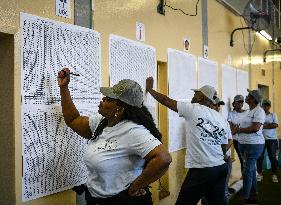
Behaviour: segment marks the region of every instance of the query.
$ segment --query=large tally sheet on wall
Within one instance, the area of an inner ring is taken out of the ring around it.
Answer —
[[[123,79],[130,79],[135,81],[139,83],[143,89],[145,102],[144,103],[155,118],[155,113],[156,105],[155,101],[150,94],[145,93],[146,78],[152,76],[154,79],[154,86],[157,85],[156,78],[156,51],[154,47],[135,41],[119,36],[111,34],[109,40],[109,50],[110,54],[109,58],[110,76],[110,85],[112,86],[118,82]]]
[[[238,70],[237,71],[237,94],[243,95],[245,99],[248,94],[247,90],[249,87],[249,75],[248,71]],[[243,109],[249,109],[249,107],[247,103],[244,103]]]
[[[214,87],[217,91],[218,93],[218,63],[207,59],[201,58],[203,57],[198,57],[198,84],[199,88],[205,85],[209,85]]]
[[[234,96],[239,94],[244,96],[244,99],[248,94],[247,89],[249,88],[249,84],[248,73],[247,71],[240,70],[230,66],[226,65],[222,65],[222,97],[223,101],[227,104],[224,106],[222,106],[222,113],[225,118],[227,118],[228,114],[232,109],[233,111],[233,107],[232,105]],[[247,109],[249,108],[247,103],[244,103],[243,109]]]
[[[100,100],[99,88],[100,86],[100,54],[100,34],[92,30],[72,25],[66,24],[27,14],[21,13],[20,19],[21,23],[22,71],[22,147],[23,165],[22,188],[22,200],[26,201],[68,189],[74,186],[86,182],[87,172],[83,159],[86,142],[69,128],[65,124],[62,114],[60,104],[59,88],[57,84],[57,75],[58,71],[65,67],[69,67],[72,72],[81,74],[77,77],[71,76],[71,81],[69,87],[73,100],[82,115],[93,115],[97,110],[97,106]]]
[[[221,106],[223,115],[227,120],[228,113],[232,108],[232,104],[234,96],[237,94],[236,69],[228,65],[224,65],[223,63],[222,68],[222,99],[225,103],[225,105],[223,106]]]
[[[191,102],[194,92],[190,89],[197,88],[196,69],[196,57],[187,53],[172,49],[168,49],[168,70],[169,92],[169,97],[175,100],[180,101],[184,101]],[[169,110],[168,114],[169,124],[169,151],[172,152],[182,149],[186,147],[186,127],[184,118],[180,117],[175,111]]]

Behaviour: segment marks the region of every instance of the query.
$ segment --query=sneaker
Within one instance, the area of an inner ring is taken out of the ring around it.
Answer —
[[[278,183],[278,179],[277,175],[273,174],[272,176],[272,180],[274,183]]]
[[[263,175],[259,174],[258,173],[256,177],[258,182],[261,182],[263,178]]]

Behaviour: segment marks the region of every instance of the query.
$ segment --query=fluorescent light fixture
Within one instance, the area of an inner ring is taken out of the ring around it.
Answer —
[[[272,38],[266,31],[262,30],[259,32],[259,33],[268,40],[271,41],[272,39]]]
[[[271,55],[273,56],[269,56],[266,58],[266,62],[281,62],[281,55]]]

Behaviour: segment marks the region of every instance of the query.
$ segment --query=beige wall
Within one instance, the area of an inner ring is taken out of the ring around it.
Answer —
[[[182,39],[188,36],[191,40],[191,53],[197,56],[201,56],[202,40],[201,1],[199,1],[198,11],[198,15],[194,17],[185,16],[166,7],[166,16],[159,15],[156,11],[158,0],[103,0],[94,2],[94,26],[97,31],[101,33],[102,47],[102,85],[109,85],[108,70],[108,38],[111,33],[123,36],[131,39],[135,39],[135,24],[137,21],[145,24],[146,36],[146,43],[155,47],[157,52],[157,60],[167,62],[166,51],[167,47],[182,50]],[[238,67],[239,69],[250,70],[251,78],[251,83],[250,88],[256,88],[258,84],[269,85],[270,99],[273,100],[275,110],[281,118],[281,110],[277,105],[281,103],[280,64],[276,62],[273,70],[273,63],[262,64],[262,59],[264,50],[270,48],[269,42],[260,37],[256,36],[252,57],[250,59],[244,49],[241,31],[236,32],[234,36],[234,48],[229,47],[230,34],[233,29],[239,27],[244,23],[243,19],[231,13],[215,0],[208,0],[208,19],[209,59],[216,61],[220,64],[227,64],[228,57],[230,54],[234,66]],[[15,196],[11,201],[15,200],[17,205],[21,204],[40,205],[54,204],[58,205],[69,204],[67,205],[75,204],[75,195],[72,191],[68,191],[46,197],[26,203],[21,203],[21,131],[20,114],[21,110],[20,99],[20,45],[19,22],[19,12],[24,12],[52,19],[69,23],[73,23],[73,0],[71,5],[72,10],[71,19],[67,19],[55,16],[55,0],[9,0],[11,1],[0,1],[0,32],[12,34],[14,41],[14,81],[13,85],[14,101],[14,113],[13,117],[14,121],[10,127],[13,131],[14,135],[10,142],[13,144],[10,151],[14,152],[15,160],[14,164],[11,168],[14,174],[14,184],[9,185],[10,188],[15,190]],[[173,161],[167,174],[168,184],[171,195],[163,200],[159,203],[157,190],[159,185],[155,182],[152,190],[155,204],[170,205],[175,201],[181,184],[187,171],[184,167],[184,150],[172,153]],[[171,0],[169,3],[188,12],[194,12],[196,0]],[[164,141],[167,142],[167,130],[165,126],[166,118],[162,114],[160,125],[165,137]],[[234,180],[239,177],[239,167],[236,159],[234,166]],[[166,72],[159,72],[163,81],[160,87],[167,86]],[[244,31],[246,46],[248,48],[248,32]],[[266,69],[266,76],[261,76],[261,68]],[[274,87],[272,79],[274,75],[275,81]],[[221,82],[219,85],[219,92],[221,89]],[[249,60],[254,61],[251,65]],[[218,70],[221,71],[221,65]],[[3,100],[2,94],[0,97]],[[221,74],[219,78],[221,80]]]
[[[277,114],[279,118],[279,123],[281,120],[281,111],[280,107],[281,99],[281,84],[280,80],[281,76],[281,66],[280,62],[271,63],[273,64],[273,76],[272,78],[274,83],[273,90],[273,99],[272,99],[274,103],[271,109]],[[280,126],[278,130],[278,136],[280,140],[281,138],[281,131]]]
[[[10,93],[14,95],[13,97],[14,103],[10,104],[14,106],[10,111],[14,110],[13,115],[14,122],[8,125],[8,129],[13,129],[13,138],[9,139],[7,143],[13,143],[13,146],[5,148],[10,152],[15,152],[8,156],[8,151],[5,156],[1,155],[1,170],[6,168],[2,166],[2,158],[11,158],[11,155],[14,156],[13,165],[9,171],[11,174],[13,179],[13,183],[10,181],[5,181],[4,185],[0,187],[1,192],[5,197],[9,197],[11,199],[6,201],[1,194],[1,201],[5,201],[5,204],[10,205],[28,204],[33,205],[48,205],[52,204],[63,205],[67,204],[72,205],[76,204],[74,191],[67,191],[24,203],[21,202],[21,189],[22,161],[21,155],[22,151],[21,130],[21,111],[20,94],[21,90],[20,57],[20,37],[19,28],[20,12],[28,13],[52,19],[69,23],[73,23],[73,0],[72,3],[72,19],[66,19],[55,16],[55,1],[35,0],[30,1],[24,0],[8,0],[10,1],[0,1],[0,10],[1,14],[0,21],[0,32],[5,33],[12,34],[14,41],[14,67],[11,67],[11,72],[13,72],[14,81],[13,81],[13,92]],[[1,102],[7,99],[5,95],[0,95]],[[6,46],[0,42],[1,47]],[[7,190],[7,193],[3,191],[1,190]],[[1,131],[3,128],[1,123]]]
[[[15,150],[14,127],[14,114],[13,110],[14,104],[14,95],[13,97],[14,89],[14,76],[13,72],[14,62],[14,42],[13,35],[5,35],[0,32],[0,74],[0,102],[1,106],[0,121],[0,170],[0,190],[6,190],[6,192],[0,191],[0,197],[2,201],[11,200],[11,204],[14,204],[13,193],[15,189],[15,174],[10,171],[15,169],[14,165],[15,157],[14,148]]]

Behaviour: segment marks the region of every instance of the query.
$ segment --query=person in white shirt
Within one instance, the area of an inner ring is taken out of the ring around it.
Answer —
[[[225,156],[225,160],[228,166],[228,171],[226,179],[225,188],[225,200],[224,205],[228,205],[229,203],[229,199],[230,195],[228,187],[229,179],[231,174],[232,168],[231,150],[230,148],[233,142],[232,134],[230,133],[229,132],[228,141],[228,145],[227,150]],[[220,107],[223,105],[225,105],[225,102],[220,100],[218,97],[216,100],[216,104],[214,105],[214,109],[218,112],[220,112]],[[207,197],[203,197],[201,200],[201,204],[204,205],[209,205],[209,203],[206,198]]]
[[[110,205],[114,204],[123,205],[152,205],[151,194],[148,189],[149,184],[160,178],[165,172],[171,162],[171,156],[160,142],[161,134],[156,127],[151,114],[148,112],[147,108],[143,106],[143,93],[139,84],[134,81],[128,79],[122,80],[112,87],[101,87],[100,90],[104,96],[99,106],[98,115],[90,117],[80,115],[73,102],[68,87],[70,80],[69,74],[70,70],[66,68],[58,73],[58,84],[60,88],[61,102],[62,110],[65,122],[68,126],[82,137],[88,139],[88,143],[85,154],[84,160],[89,172],[87,182],[87,187],[85,195],[87,205]]]
[[[216,104],[214,105],[214,109],[218,112],[220,112],[220,108],[222,108],[219,106],[225,105],[225,102],[221,100],[218,98],[216,100]]]
[[[241,153],[244,162],[243,167],[243,186],[241,196],[241,203],[243,204],[257,202],[257,190],[256,167],[256,161],[261,155],[263,151],[265,141],[262,132],[262,130],[265,118],[265,113],[263,109],[259,105],[261,98],[261,93],[257,90],[252,90],[246,89],[249,93],[246,98],[246,102],[249,106],[249,111],[246,117],[242,118],[240,125],[233,126],[233,134],[239,133],[238,143],[239,141],[239,149]]]
[[[186,139],[187,143],[186,154],[186,165],[189,169],[186,178],[182,185],[181,190],[177,199],[176,205],[192,205],[197,204],[200,199],[205,196],[210,204],[223,205],[225,197],[225,184],[228,167],[224,160],[224,157],[228,143],[228,137],[231,132],[227,120],[223,118],[221,114],[214,110],[214,105],[216,104],[217,92],[213,87],[207,85],[195,90],[194,96],[191,102],[178,102],[158,92],[153,89],[153,78],[149,77],[146,81],[146,90],[159,102],[170,109],[176,112],[185,119],[187,132]]]
[[[241,95],[236,95],[233,100],[232,106],[233,104],[233,109],[232,111],[228,113],[228,119],[227,119],[230,125],[231,129],[232,131],[233,129],[233,127],[237,125],[239,126],[240,125],[243,118],[248,114],[248,110],[244,110],[243,107],[244,101],[244,97]],[[243,160],[238,146],[238,142],[239,134],[237,133],[233,135],[233,143],[234,147],[239,159],[240,163],[241,171],[241,175],[243,171]]]
[[[278,182],[278,178],[276,174],[277,168],[276,149],[277,151],[277,133],[276,129],[278,126],[278,119],[276,114],[270,112],[271,105],[271,101],[267,99],[262,101],[262,106],[266,114],[265,121],[263,128],[263,135],[265,139],[265,148],[263,151],[262,155],[260,157],[257,162],[257,169],[258,175],[256,180],[261,181],[263,177],[262,168],[264,156],[265,149],[267,150],[268,156],[270,160],[271,164],[272,176],[272,180],[275,184],[276,183]]]

